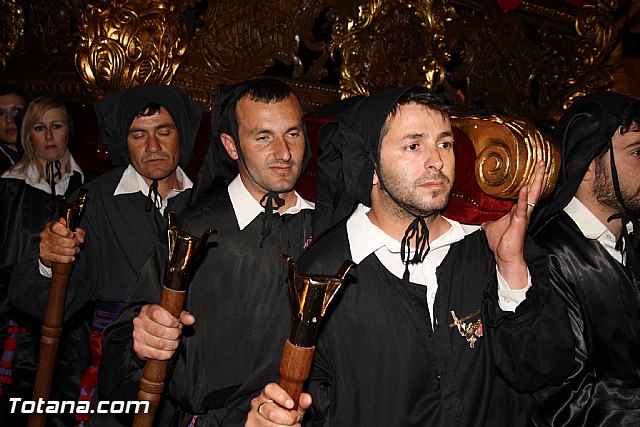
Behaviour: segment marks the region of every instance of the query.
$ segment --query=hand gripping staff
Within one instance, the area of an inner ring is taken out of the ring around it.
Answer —
[[[160,298],[159,305],[168,311],[172,316],[179,318],[183,309],[189,275],[197,260],[204,251],[208,238],[217,231],[207,228],[200,238],[195,237],[178,228],[175,224],[175,212],[169,212],[169,226],[167,231],[169,247],[167,270]],[[139,401],[149,401],[149,412],[136,414],[133,425],[135,427],[151,427],[164,386],[164,381],[166,376],[168,361],[148,359],[143,370],[143,377],[140,381],[138,396]]]
[[[289,266],[288,283],[293,313],[293,324],[289,338],[285,343],[279,371],[280,375],[279,385],[286,391],[293,400],[296,409],[304,383],[308,377],[315,350],[315,343],[320,322],[324,316],[328,306],[343,283],[346,275],[350,269],[356,265],[353,261],[348,260],[344,262],[335,276],[313,275],[301,276],[296,273],[294,258],[283,255]],[[300,287],[296,286],[299,281]]]
[[[64,318],[64,311],[69,277],[73,267],[73,263],[54,263],[52,265],[52,275],[47,305],[41,330],[39,362],[36,374],[33,396],[33,400],[37,401],[41,398],[45,401],[49,399],[57,352],[62,332],[62,326]],[[59,195],[56,199],[58,203],[59,221],[69,229],[75,231],[82,215],[87,198],[87,189],[80,189],[78,197],[73,203],[67,205],[65,198]],[[41,427],[45,425],[46,413],[39,414],[35,412],[30,415],[28,422],[28,427]]]

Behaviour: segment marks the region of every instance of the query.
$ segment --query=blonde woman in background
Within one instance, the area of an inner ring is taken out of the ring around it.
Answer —
[[[68,149],[69,138],[72,133],[70,119],[63,102],[50,96],[42,96],[32,101],[24,114],[20,132],[20,143],[24,152],[23,158],[3,173],[0,179],[0,353],[0,417],[6,425],[18,426],[25,425],[28,414],[11,414],[10,398],[17,397],[27,400],[31,399],[37,365],[41,322],[19,311],[19,307],[12,307],[8,302],[7,290],[13,268],[17,262],[25,258],[38,256],[39,234],[47,222],[53,220],[57,214],[55,195],[63,195],[68,199],[85,181],[85,174],[74,160]],[[88,351],[77,351],[88,347],[78,343],[88,340],[88,328],[85,316],[79,316],[65,324],[52,390],[52,399],[75,400],[81,373],[89,361]],[[71,420],[63,420],[64,415],[48,417],[52,425],[73,425],[73,414],[66,414]]]

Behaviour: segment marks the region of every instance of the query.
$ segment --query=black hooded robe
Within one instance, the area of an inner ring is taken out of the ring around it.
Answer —
[[[165,390],[180,409],[174,420],[174,425],[185,426],[190,423],[194,415],[198,415],[197,425],[217,425],[224,414],[224,402],[248,376],[255,356],[281,289],[286,288],[287,265],[280,256],[285,253],[295,257],[301,252],[311,233],[312,210],[306,209],[292,215],[274,216],[271,233],[265,239],[263,249],[259,245],[264,213],[255,218],[245,229],[240,231],[227,190],[204,199],[185,212],[179,219],[181,229],[198,237],[209,227],[218,230],[204,257],[194,271],[188,287],[185,308],[196,317],[196,323],[191,327],[185,327],[180,345],[171,362]],[[133,353],[132,321],[138,314],[142,306],[158,302],[167,261],[167,247],[162,243],[144,267],[138,281],[119,318],[104,331],[104,355],[100,371],[99,386],[100,394],[108,398],[130,400],[135,399],[144,364]]]
[[[498,305],[496,265],[483,232],[479,230],[453,245],[437,270],[438,288],[434,306],[436,325],[432,327],[427,302],[426,287],[398,279],[383,266],[373,253],[348,273],[345,283],[330,307],[319,334],[310,378],[305,389],[313,396],[313,407],[302,425],[367,426],[403,427],[416,426],[527,426],[533,409],[530,396],[524,393],[538,389],[548,381],[559,381],[571,367],[573,354],[566,313],[547,285],[545,258],[527,256],[533,285],[515,313],[503,312]],[[232,399],[224,426],[243,426],[250,407],[250,400],[269,382],[276,380],[284,341],[291,324],[289,296],[283,293],[261,353],[265,357],[256,364],[254,374]],[[300,274],[335,274],[344,260],[351,258],[345,224],[333,229],[311,245],[298,264]],[[452,309],[459,318],[482,309],[483,334],[472,349],[456,328],[449,327]]]
[[[599,242],[586,238],[564,209],[575,195],[592,161],[611,147],[613,135],[620,126],[626,113],[640,108],[640,101],[620,94],[609,92],[598,92],[579,98],[564,115],[554,130],[554,136],[560,146],[563,158],[556,187],[552,196],[534,220],[532,227],[534,239],[550,252],[549,263],[551,283],[566,303],[576,347],[574,369],[561,386],[547,388],[535,394],[539,405],[534,418],[538,425],[567,426],[640,426],[640,274],[638,269],[640,252],[637,247],[637,224],[632,234],[625,237],[627,226],[625,217],[632,220],[635,216],[623,211],[622,226],[626,267],[614,259]],[[610,161],[610,152],[605,154],[606,161]]]
[[[599,242],[585,238],[568,214],[561,212],[536,233],[535,239],[552,253],[549,259],[551,282],[566,303],[576,344],[575,359],[575,371],[558,387],[550,387],[537,394],[541,407],[541,413],[536,420],[539,425],[568,426],[639,426],[640,420],[640,282],[634,278],[629,268],[622,265],[610,255]],[[541,414],[548,416],[547,420],[542,419]]]
[[[12,363],[11,384],[3,384],[3,390],[0,399],[0,414],[6,425],[26,425],[28,414],[9,414],[12,404],[7,400],[16,396],[25,400],[31,400],[38,362],[41,316],[34,318],[15,309],[9,303],[9,285],[12,274],[17,287],[26,286],[26,282],[19,271],[15,273],[15,266],[23,260],[37,258],[39,251],[39,234],[46,223],[56,219],[57,207],[50,194],[29,185],[22,179],[5,178],[0,180],[0,232],[1,236],[0,257],[0,352],[4,348],[10,319],[14,320],[23,331],[16,334],[16,343]],[[82,369],[88,365],[90,357],[88,348],[79,346],[89,339],[88,313],[78,313],[63,326],[65,332],[60,344],[58,362],[54,373],[51,399],[66,400],[76,400]],[[73,424],[73,415],[52,415],[48,416],[50,425],[63,426]],[[81,175],[74,173],[71,178],[65,195],[67,199],[82,183]]]

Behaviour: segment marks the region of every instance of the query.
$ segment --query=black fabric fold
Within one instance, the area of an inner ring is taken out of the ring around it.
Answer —
[[[562,161],[557,182],[552,196],[546,201],[541,202],[540,206],[533,218],[530,229],[534,231],[541,226],[544,222],[563,209],[571,200],[575,194],[592,160],[605,152],[613,135],[620,125],[626,111],[634,105],[637,101],[632,98],[612,92],[599,92],[578,99],[567,111],[554,129],[552,136],[560,147],[562,155]]]
[[[319,140],[319,152],[315,222],[314,227],[314,235],[319,236],[351,214],[359,203],[371,206],[370,196],[374,169],[379,153],[378,143],[382,128],[392,108],[400,97],[418,86],[409,86],[400,88],[389,89],[376,95],[374,99],[363,97],[349,103],[344,103],[342,112],[320,129]]]

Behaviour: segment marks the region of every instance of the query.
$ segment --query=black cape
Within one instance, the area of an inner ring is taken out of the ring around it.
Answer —
[[[263,249],[259,246],[263,212],[241,231],[239,227],[226,189],[216,195],[206,198],[189,208],[179,220],[180,227],[192,235],[200,236],[206,228],[214,228],[218,231],[189,283],[185,308],[195,316],[196,322],[193,327],[185,328],[180,346],[171,364],[167,390],[180,409],[174,425],[188,425],[194,413],[199,415],[198,424],[217,425],[224,412],[222,408],[226,400],[248,376],[279,292],[286,287],[287,266],[280,256],[284,253],[295,257],[301,252],[311,233],[312,210],[304,210],[294,215],[285,215],[273,221],[271,232],[265,240]],[[144,304],[158,303],[167,260],[167,247],[162,243],[148,261],[120,317],[104,331],[104,355],[99,374],[99,391],[104,397],[114,399],[135,399],[143,364],[134,354],[132,347],[132,321]]]
[[[22,260],[37,257],[39,250],[39,234],[46,223],[56,219],[56,205],[49,193],[30,186],[22,179],[4,178],[0,181],[0,351],[5,346],[10,318],[25,330],[16,335],[17,342],[13,360],[11,384],[5,384],[0,403],[0,416],[6,425],[26,425],[28,414],[9,414],[10,406],[8,399],[14,397],[31,400],[38,361],[41,322],[19,310],[9,304],[8,295],[9,283],[15,266]],[[89,339],[88,312],[81,312],[64,324],[64,335],[60,343],[58,361],[54,375],[51,399],[66,400],[76,400],[81,374],[90,361],[89,349],[78,345]],[[74,414],[61,415],[49,415],[49,423],[54,426],[72,425]],[[65,195],[67,198],[82,185],[81,175],[75,171],[71,178]],[[13,279],[18,287],[22,287],[24,283],[18,272]],[[85,173],[85,177],[90,179],[93,175]]]
[[[529,423],[532,407],[531,397],[524,393],[539,389],[548,381],[559,381],[572,365],[572,348],[565,310],[548,287],[544,257],[527,255],[533,286],[515,313],[501,311],[498,305],[496,265],[483,232],[479,230],[453,245],[436,272],[439,285],[434,306],[436,326],[431,325],[425,287],[395,278],[372,253],[348,273],[345,283],[330,307],[319,335],[310,378],[306,388],[313,396],[313,405],[304,425],[367,426],[523,426]],[[270,328],[272,334],[279,334],[281,338],[267,337],[253,375],[231,400],[225,426],[243,426],[252,399],[267,383],[276,380],[283,344],[290,327],[290,305],[287,294],[283,293]],[[310,274],[335,274],[342,262],[351,257],[345,224],[333,229],[311,245],[298,264],[298,271]],[[460,318],[478,310],[482,310],[483,334],[472,349],[456,329],[450,327],[452,309]]]
[[[538,425],[569,426],[639,426],[640,420],[640,282],[633,280],[630,270],[619,263],[596,241],[585,238],[576,225],[566,213],[560,212],[536,233],[535,239],[552,253],[549,259],[551,282],[566,303],[576,344],[575,359],[575,369],[561,386],[548,388],[536,395],[542,408],[536,415]]]
[[[69,282],[65,313],[65,319],[85,306],[89,301],[96,300],[107,302],[124,302],[132,288],[141,269],[152,249],[164,232],[167,222],[156,208],[146,211],[147,197],[140,192],[112,196],[123,174],[125,167],[119,167],[103,175],[84,186],[88,191],[88,199],[80,225],[86,232],[85,244],[76,259]],[[29,314],[37,318],[42,318],[48,299],[49,280],[39,275],[37,253],[35,258],[27,259],[16,266],[17,276],[22,278],[21,283],[12,282],[10,290],[11,302]],[[178,195],[169,199],[165,214],[170,210],[180,212],[186,205],[191,191],[186,190]]]

